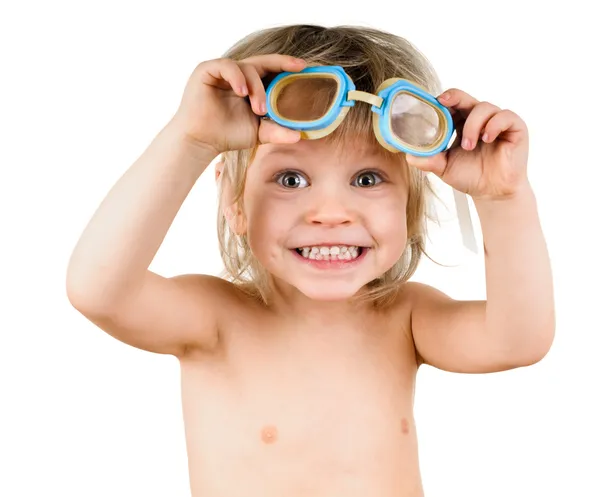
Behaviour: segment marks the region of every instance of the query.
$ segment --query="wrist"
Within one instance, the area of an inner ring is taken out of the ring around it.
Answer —
[[[496,197],[487,197],[473,198],[474,205],[479,215],[492,211],[500,210],[506,212],[513,210],[517,210],[526,209],[531,207],[535,207],[536,201],[535,195],[531,185],[528,181],[523,183],[520,187],[510,194]]]
[[[179,152],[191,157],[193,160],[198,162],[199,166],[203,168],[207,166],[220,155],[218,151],[209,145],[199,142],[191,137],[186,132],[183,126],[182,127],[175,116],[165,127],[162,132],[169,138],[167,138]]]
[[[540,225],[536,200],[532,187],[528,185],[513,194],[502,198],[473,200],[479,218],[485,245],[489,251],[490,246],[498,243],[502,244],[509,239],[514,241],[528,239],[539,229]]]

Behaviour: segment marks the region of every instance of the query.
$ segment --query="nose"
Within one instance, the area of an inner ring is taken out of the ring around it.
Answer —
[[[310,202],[307,206],[305,217],[307,223],[328,226],[344,225],[353,223],[356,220],[355,209],[350,198],[342,192],[323,191],[319,194],[315,194],[310,200]]]

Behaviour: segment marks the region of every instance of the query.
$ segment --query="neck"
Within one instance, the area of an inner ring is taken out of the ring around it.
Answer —
[[[342,325],[346,323],[356,323],[357,318],[364,319],[366,313],[373,312],[373,304],[349,299],[337,300],[319,300],[311,299],[295,288],[278,280],[274,280],[270,283],[272,289],[269,300],[269,308],[276,314],[284,318],[292,318],[297,322],[321,327],[325,326],[329,327]]]

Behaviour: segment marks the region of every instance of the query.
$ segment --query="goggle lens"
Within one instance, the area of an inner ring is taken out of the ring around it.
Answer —
[[[440,140],[444,131],[438,111],[421,99],[411,94],[403,92],[399,92],[392,100],[391,109],[391,119],[390,126],[393,133],[399,140],[413,147],[423,148],[430,147]]]
[[[275,111],[284,119],[295,121],[308,122],[315,121],[325,116],[330,110],[336,98],[338,90],[338,80],[332,77],[316,76],[309,77],[297,77],[292,79],[281,88],[274,103]]]

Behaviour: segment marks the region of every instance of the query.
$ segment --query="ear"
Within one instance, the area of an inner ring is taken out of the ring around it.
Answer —
[[[221,202],[224,217],[225,217],[230,229],[237,235],[241,235],[245,233],[247,224],[245,216],[238,202],[233,203],[232,200],[233,196],[230,184],[223,175],[224,161],[220,160],[215,165],[215,181],[225,181],[225,183],[221,185]]]
[[[239,236],[245,234],[247,226],[246,218],[243,212],[239,207],[238,203],[236,203],[231,205],[224,208],[224,215],[232,232]]]
[[[224,166],[224,162],[221,158],[215,165],[215,181],[218,181],[223,171]]]

